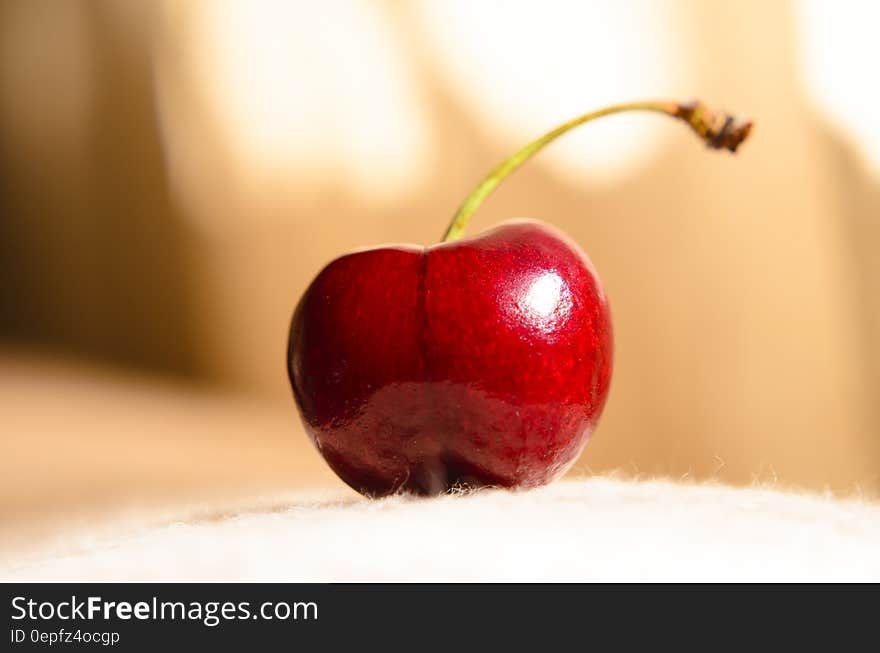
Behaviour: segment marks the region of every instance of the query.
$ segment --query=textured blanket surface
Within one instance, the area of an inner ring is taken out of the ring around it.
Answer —
[[[0,562],[0,578],[7,580],[323,581],[805,581],[880,580],[880,506],[868,502],[783,492],[771,489],[591,478],[561,482],[526,494],[494,490],[429,499],[398,497],[377,501],[355,498],[308,498],[300,495],[268,497],[249,506],[189,507],[132,520],[106,521],[67,532],[55,541]]]

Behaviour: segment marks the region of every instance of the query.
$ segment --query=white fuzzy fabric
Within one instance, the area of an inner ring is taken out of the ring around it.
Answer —
[[[65,581],[70,580],[259,581],[805,581],[880,581],[880,505],[762,489],[591,478],[586,480],[564,481],[530,493],[491,491],[433,499],[393,498],[374,502],[357,498],[313,502],[284,496],[249,508],[185,514],[159,525],[105,525],[65,536],[60,548],[3,561],[0,576],[5,580]]]

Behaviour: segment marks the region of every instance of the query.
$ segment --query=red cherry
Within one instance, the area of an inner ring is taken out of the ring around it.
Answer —
[[[596,423],[607,396],[612,362],[611,325],[605,295],[588,259],[573,242],[547,225],[524,221],[505,224],[476,238],[424,248],[390,247],[351,253],[330,263],[311,284],[294,315],[290,341],[289,370],[295,394],[311,439],[335,472],[352,487],[367,495],[383,495],[402,489],[433,495],[456,485],[529,487],[546,483],[566,471],[580,453]]]
[[[391,246],[349,253],[328,264],[311,283],[295,310],[290,331],[287,366],[294,394],[309,437],[334,471],[355,490],[373,497],[402,490],[433,495],[457,486],[535,487],[564,474],[577,458],[596,425],[607,397],[612,367],[612,333],[608,305],[600,282],[587,256],[561,232],[536,221],[510,221],[477,237],[458,241],[469,218],[495,186],[542,147],[570,129],[600,115],[629,110],[659,111],[683,119],[710,145],[734,150],[751,126],[716,119],[700,105],[638,103],[613,107],[580,117],[534,141],[494,170],[464,203],[450,225],[444,242],[429,247]]]

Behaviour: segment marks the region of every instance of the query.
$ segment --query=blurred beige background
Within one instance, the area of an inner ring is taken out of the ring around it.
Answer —
[[[537,217],[563,228],[588,251],[610,294],[616,330],[616,367],[606,415],[575,471],[761,483],[876,495],[880,485],[880,120],[871,63],[880,60],[880,48],[869,30],[880,17],[873,3],[670,1],[588,2],[341,1],[322,3],[267,1],[7,0],[0,9],[0,521],[8,528],[27,518],[107,503],[340,486],[305,440],[288,388],[284,362],[288,319],[299,296],[320,266],[349,249],[388,242],[437,241],[457,204],[489,168],[532,137],[585,110],[629,98],[693,98],[755,118],[757,130],[738,156],[707,152],[681,127],[656,116],[621,116],[591,125],[539,156],[498,191],[472,221],[473,233],[508,217]]]

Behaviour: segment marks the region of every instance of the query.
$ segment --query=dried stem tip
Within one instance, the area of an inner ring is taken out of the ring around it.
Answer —
[[[750,134],[753,124],[750,120],[741,121],[728,114],[720,115],[715,113],[698,101],[678,105],[675,115],[689,125],[697,135],[701,137],[708,147],[715,149],[726,149],[734,153],[738,147]]]

